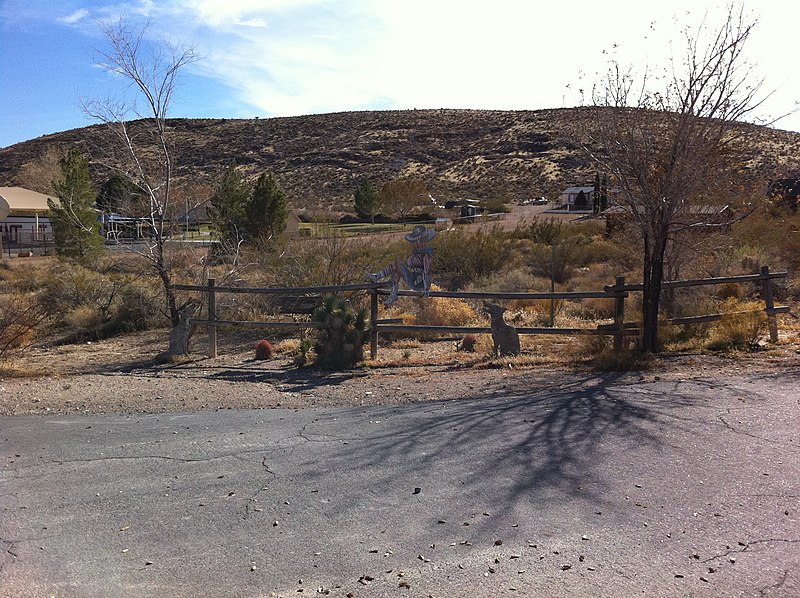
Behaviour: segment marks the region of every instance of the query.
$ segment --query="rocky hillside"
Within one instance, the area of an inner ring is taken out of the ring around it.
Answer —
[[[243,120],[231,119],[171,119],[180,179],[211,185],[221,166],[233,159],[251,175],[272,171],[287,194],[292,207],[316,210],[351,209],[353,188],[362,177],[369,177],[377,184],[399,176],[413,176],[425,179],[433,196],[445,200],[459,197],[500,198],[510,201],[544,195],[553,198],[567,185],[591,183],[594,174],[579,144],[581,109],[529,111],[483,111],[445,109],[338,113],[297,117]],[[0,185],[31,185],[30,165],[42,160],[48,149],[79,145],[91,158],[95,183],[99,185],[109,176],[100,166],[110,158],[101,150],[109,134],[100,124],[46,136],[0,149]],[[747,125],[749,159],[760,167],[784,167],[800,155],[800,134]]]

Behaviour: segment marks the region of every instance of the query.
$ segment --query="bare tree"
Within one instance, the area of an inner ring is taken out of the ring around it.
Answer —
[[[397,214],[403,223],[411,212],[428,201],[428,192],[426,184],[422,180],[410,178],[398,178],[383,184],[380,188],[378,194],[380,205],[390,210]]]
[[[599,168],[610,173],[616,201],[623,205],[641,234],[643,253],[642,352],[655,352],[658,348],[658,316],[666,259],[676,232],[724,225],[719,216],[724,206],[744,203],[753,198],[747,190],[754,182],[742,159],[743,127],[741,123],[760,106],[761,81],[755,78],[742,52],[755,24],[746,20],[743,8],[730,5],[721,26],[715,30],[704,21],[697,29],[684,30],[685,54],[681,60],[674,59],[654,90],[649,72],[640,76],[614,62],[605,79],[596,86],[590,120],[587,124],[587,149]],[[700,206],[718,206],[711,211]]]
[[[176,217],[185,206],[177,205],[174,190],[175,163],[167,118],[182,68],[200,59],[192,46],[178,46],[166,41],[150,45],[145,37],[149,24],[137,29],[123,19],[115,23],[100,25],[110,49],[100,53],[102,58],[100,66],[127,82],[134,93],[135,100],[127,99],[120,102],[109,100],[96,100],[84,106],[87,114],[107,126],[109,132],[108,163],[128,177],[144,194],[147,207],[144,216],[149,232],[144,253],[163,284],[169,316],[174,327],[179,325],[181,308],[178,304],[174,287],[171,256],[166,248]]]

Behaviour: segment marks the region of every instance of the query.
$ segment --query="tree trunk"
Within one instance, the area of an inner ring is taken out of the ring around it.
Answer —
[[[645,238],[645,253],[642,300],[642,312],[643,324],[641,350],[644,353],[653,353],[659,351],[658,334],[658,320],[664,268],[665,241],[661,238],[657,238],[652,243],[652,247],[647,246],[651,244]]]

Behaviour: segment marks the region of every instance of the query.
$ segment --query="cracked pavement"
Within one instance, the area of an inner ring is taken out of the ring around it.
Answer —
[[[618,374],[565,374],[559,384],[538,384],[525,376],[510,382],[501,394],[447,401],[386,406],[191,412],[148,415],[0,416],[0,585],[2,596],[292,596],[314,594],[337,596],[798,596],[800,585],[800,371],[788,370],[765,376],[663,380]]]

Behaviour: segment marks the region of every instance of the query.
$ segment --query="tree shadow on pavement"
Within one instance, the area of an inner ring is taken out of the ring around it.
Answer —
[[[311,476],[335,473],[341,476],[343,497],[336,501],[344,511],[364,505],[372,496],[386,494],[386,488],[396,488],[400,504],[410,488],[426,486],[426,493],[460,493],[454,499],[471,501],[477,509],[483,497],[494,497],[495,504],[485,506],[496,512],[513,512],[517,505],[555,498],[600,502],[608,481],[598,464],[620,447],[659,451],[664,445],[661,429],[689,426],[675,410],[682,406],[695,405],[695,398],[674,385],[667,393],[647,394],[648,389],[630,385],[630,376],[611,373],[576,379],[557,388],[507,388],[504,396],[467,398],[456,401],[368,410],[368,421],[347,438],[347,446],[330,454],[320,455],[319,461],[305,464]],[[345,483],[349,472],[362,470],[378,473],[366,481],[357,478]],[[304,431],[311,440],[315,430],[325,430],[326,419],[320,418]]]

